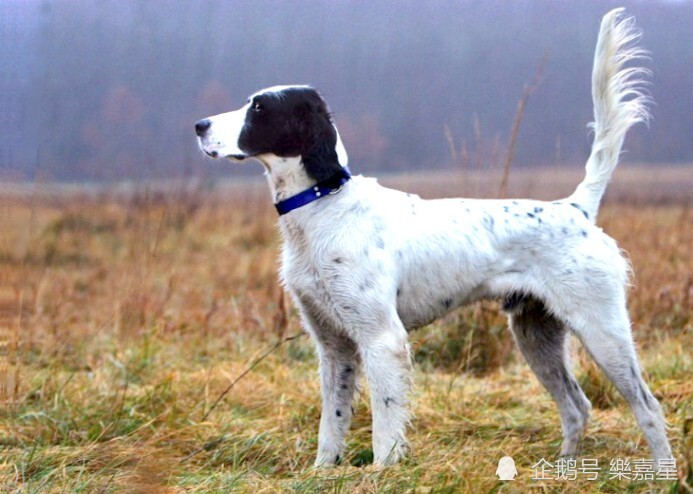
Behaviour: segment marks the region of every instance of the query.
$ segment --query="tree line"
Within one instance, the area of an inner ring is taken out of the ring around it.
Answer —
[[[421,2],[410,0],[274,1],[170,0],[166,2],[65,0],[53,2],[41,12],[44,18],[35,104],[39,111],[38,170],[49,180],[113,180],[225,174],[229,168],[200,158],[191,126],[197,119],[239,107],[253,91],[276,84],[307,83],[319,88],[330,104],[356,172],[368,172],[474,164],[503,159],[518,100],[541,64],[542,76],[528,103],[518,137],[515,161],[517,166],[584,163],[591,141],[587,125],[591,119],[590,72],[600,17],[617,3],[609,1],[502,0]],[[652,54],[645,64],[652,72],[653,120],[649,128],[637,128],[625,144],[631,159],[652,163],[693,161],[693,63],[693,2],[621,1],[644,32],[642,43]]]

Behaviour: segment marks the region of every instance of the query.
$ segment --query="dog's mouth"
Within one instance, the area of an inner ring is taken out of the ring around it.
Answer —
[[[221,155],[218,151],[214,150],[204,150],[205,154],[212,158],[227,158],[233,161],[242,161],[249,157],[245,154],[239,153],[230,154],[226,155]]]

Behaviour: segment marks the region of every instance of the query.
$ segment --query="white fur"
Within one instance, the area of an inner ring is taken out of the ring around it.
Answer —
[[[557,401],[563,421],[563,454],[575,455],[589,414],[589,404],[570,371],[561,334],[573,331],[628,400],[656,458],[671,458],[661,410],[642,380],[630,333],[624,287],[629,269],[615,242],[594,225],[599,199],[616,164],[627,128],[646,115],[641,94],[636,89],[638,70],[622,69],[623,62],[640,52],[623,48],[633,37],[630,21],[618,21],[619,9],[605,16],[595,57],[595,140],[585,179],[572,197],[561,201],[430,199],[379,186],[375,179],[356,176],[339,191],[281,216],[279,222],[283,240],[281,277],[300,310],[306,329],[317,344],[323,400],[316,465],[339,462],[352,413],[351,404],[359,372],[364,372],[370,387],[373,421],[373,449],[376,464],[396,463],[407,451],[405,431],[409,418],[408,405],[412,365],[406,331],[426,324],[457,307],[481,299],[526,294],[528,299],[508,309],[517,341],[530,366]],[[286,158],[268,154],[256,157],[264,164],[275,201],[290,197],[315,184],[303,169],[301,156]],[[239,116],[246,108],[213,118],[212,137],[200,143],[205,151],[216,150],[222,155],[234,155],[240,122]],[[340,164],[346,165],[346,152],[340,152]]]
[[[618,163],[619,154],[627,130],[636,123],[648,120],[648,113],[646,105],[650,98],[644,93],[642,76],[650,72],[640,67],[623,68],[627,62],[643,57],[647,52],[632,44],[641,38],[632,18],[618,20],[624,9],[620,8],[611,11],[602,20],[595,56],[592,79],[592,89],[594,105],[594,121],[590,126],[596,131],[591,154],[586,165],[587,176],[571,197],[572,200],[585,206],[588,213],[594,219],[597,213],[599,203],[614,170]]]
[[[210,120],[210,131],[200,138],[200,146],[203,151],[210,156],[217,157],[241,158],[246,155],[238,146],[238,138],[244,125],[247,112],[250,106],[250,102],[240,109],[210,117],[206,120]],[[229,136],[236,136],[235,138],[229,139]]]

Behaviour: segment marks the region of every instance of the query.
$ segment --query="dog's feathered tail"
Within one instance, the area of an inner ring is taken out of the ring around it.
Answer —
[[[648,70],[638,67],[623,67],[626,63],[634,59],[643,58],[647,53],[633,44],[641,36],[632,18],[622,18],[623,7],[608,12],[602,20],[595,53],[592,77],[592,91],[594,110],[594,122],[590,124],[595,134],[590,156],[586,164],[586,176],[568,200],[581,206],[592,221],[595,221],[602,196],[617,164],[625,136],[630,127],[639,122],[646,122],[649,116],[647,105],[649,98],[643,91],[643,77],[649,74]]]

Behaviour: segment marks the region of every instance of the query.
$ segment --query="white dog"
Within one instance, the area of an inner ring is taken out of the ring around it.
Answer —
[[[574,333],[631,406],[656,460],[672,458],[661,408],[642,378],[630,330],[625,291],[629,268],[614,241],[594,225],[600,201],[618,160],[625,135],[630,126],[647,118],[646,99],[639,89],[641,69],[623,66],[642,52],[629,44],[638,37],[631,19],[620,20],[618,9],[606,14],[601,25],[593,69],[594,141],[584,180],[571,197],[558,201],[445,199],[427,201],[414,195],[381,187],[374,179],[349,175],[346,153],[325,102],[315,90],[306,86],[277,86],[255,93],[241,109],[202,120],[195,125],[201,148],[211,157],[255,158],[264,164],[284,240],[281,276],[301,312],[305,327],[317,345],[323,402],[316,465],[334,464],[340,460],[352,415],[352,402],[359,370],[365,373],[370,389],[373,419],[373,450],[376,464],[393,464],[405,454],[412,364],[406,332],[425,325],[459,306],[482,299],[501,299],[518,345],[531,368],[558,404],[563,424],[562,455],[575,455],[589,417],[590,404],[570,370],[566,348],[567,333]]]

